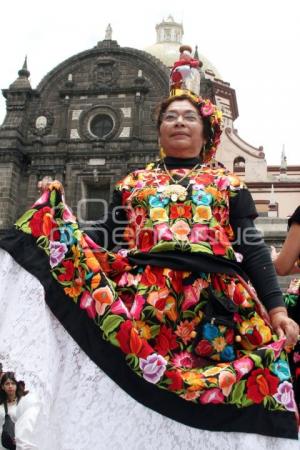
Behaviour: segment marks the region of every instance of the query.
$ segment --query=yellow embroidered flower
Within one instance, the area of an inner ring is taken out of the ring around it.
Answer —
[[[189,371],[181,374],[182,378],[184,381],[195,389],[197,390],[202,389],[206,387],[206,381],[201,374]],[[192,390],[192,388],[189,388],[189,390]]]
[[[158,208],[154,208],[150,209],[150,216],[151,220],[155,221],[162,222],[168,221],[168,217],[167,213],[165,209],[161,207],[156,207]]]
[[[219,352],[223,351],[226,346],[226,342],[224,337],[220,336],[221,337],[216,337],[216,338],[212,340],[212,344],[214,348],[217,352]]]
[[[204,205],[200,205],[195,208],[196,213],[195,213],[193,218],[194,222],[206,222],[210,220],[212,216],[211,208],[208,206]]]
[[[203,375],[206,377],[210,377],[216,375],[222,371],[223,369],[223,367],[215,366],[216,367],[212,367],[204,371],[202,374]]]
[[[147,340],[151,338],[151,329],[149,325],[148,325],[143,321],[135,321],[134,326],[136,330],[137,330],[140,337],[147,339]]]

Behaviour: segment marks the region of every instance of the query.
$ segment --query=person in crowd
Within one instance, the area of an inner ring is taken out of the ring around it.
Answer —
[[[274,246],[271,247],[271,255],[276,271],[279,276],[298,275],[298,278],[292,279],[285,295],[285,299],[289,314],[292,319],[300,325],[300,280],[299,276],[300,272],[300,206],[298,206],[288,221],[288,231],[287,236],[280,252],[277,252]],[[300,344],[298,343],[290,354],[290,363],[294,380],[294,386],[297,404],[300,408]]]
[[[46,342],[47,350],[54,355],[51,375],[57,413],[50,418],[49,426],[60,419],[64,426],[59,448],[65,449],[72,442],[85,442],[86,448],[96,446],[97,441],[115,448],[171,448],[177,445],[208,448],[278,448],[291,450],[298,447],[298,413],[285,349],[297,343],[299,326],[288,316],[268,249],[257,232],[253,221],[257,215],[254,202],[244,182],[214,160],[221,134],[221,113],[210,101],[187,91],[173,89],[171,96],[160,103],[157,126],[163,158],[127,175],[116,184],[112,202],[105,217],[89,230],[82,230],[65,202],[62,185],[56,181],[44,184],[41,198],[16,223],[15,227],[2,243],[7,290],[16,270],[24,287],[22,296],[17,285],[13,293],[14,301],[4,302],[19,318],[22,310],[29,319],[32,310],[39,319],[31,322],[35,339],[27,338],[31,361],[45,374],[48,359],[38,352],[40,340]],[[78,422],[81,430],[92,427],[94,436],[79,436]],[[41,295],[58,321],[44,310]],[[73,392],[82,392],[78,406]],[[66,329],[79,346],[75,345],[65,331]],[[61,413],[68,410],[68,421]],[[17,333],[13,329],[10,334],[17,338]]]
[[[8,371],[4,373],[1,379],[0,386],[0,429],[2,432],[5,416],[5,408],[15,425],[15,442],[17,450],[37,450],[38,448],[34,443],[34,424],[39,411],[39,406],[37,401],[30,393],[27,397],[28,391],[25,390],[25,383],[22,381],[17,381],[14,372]],[[0,449],[6,449],[2,446],[0,440]]]

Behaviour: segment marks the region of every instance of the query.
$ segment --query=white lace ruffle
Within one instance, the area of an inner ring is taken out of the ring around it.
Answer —
[[[127,450],[154,449],[175,450],[195,449],[208,450],[265,450],[299,450],[300,446],[299,441],[280,439],[241,433],[209,432],[186,426],[165,417],[143,406],[126,394],[88,358],[51,313],[44,301],[43,287],[35,278],[23,269],[4,251],[0,249],[0,358],[5,370],[14,370],[19,378],[25,380],[27,388],[36,393],[42,402],[43,410],[36,427],[36,434],[39,441],[39,450],[85,450],[94,449]]]

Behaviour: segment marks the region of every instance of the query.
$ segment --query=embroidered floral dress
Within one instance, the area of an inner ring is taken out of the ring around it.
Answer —
[[[233,250],[234,234],[229,221],[231,199],[247,189],[240,180],[223,168],[214,169],[203,166],[191,172],[181,184],[174,182],[162,168],[154,164],[145,169],[134,172],[116,184],[116,192],[122,203],[122,217],[127,219],[111,232],[121,234],[126,247],[114,253],[101,247],[79,228],[74,217],[64,202],[59,185],[52,184],[35,205],[16,222],[16,230],[0,244],[22,265],[40,279],[46,290],[46,300],[52,311],[82,348],[106,373],[134,398],[162,414],[189,425],[209,430],[242,431],[298,439],[297,413],[287,356],[283,349],[284,341],[278,341],[270,326],[267,313],[239,265],[240,255]],[[172,174],[180,179],[185,172],[180,170]]]

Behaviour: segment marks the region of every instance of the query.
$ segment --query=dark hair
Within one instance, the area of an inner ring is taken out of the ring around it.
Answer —
[[[4,403],[7,399],[7,396],[3,388],[4,385],[7,380],[10,380],[16,384],[16,393],[17,401],[19,401],[22,396],[26,395],[29,391],[25,391],[25,385],[24,381],[17,381],[15,377],[15,373],[13,372],[5,372],[1,378],[0,387],[0,404]]]
[[[189,101],[191,105],[193,105],[196,109],[203,122],[203,136],[206,141],[210,140],[212,136],[211,126],[209,117],[203,117],[200,112],[199,103],[194,100],[187,94],[183,94],[179,96],[175,96],[167,98],[161,102],[158,106],[157,111],[157,120],[156,125],[159,132],[163,119],[163,115],[166,111],[170,104],[176,101],[181,101],[185,100]]]

